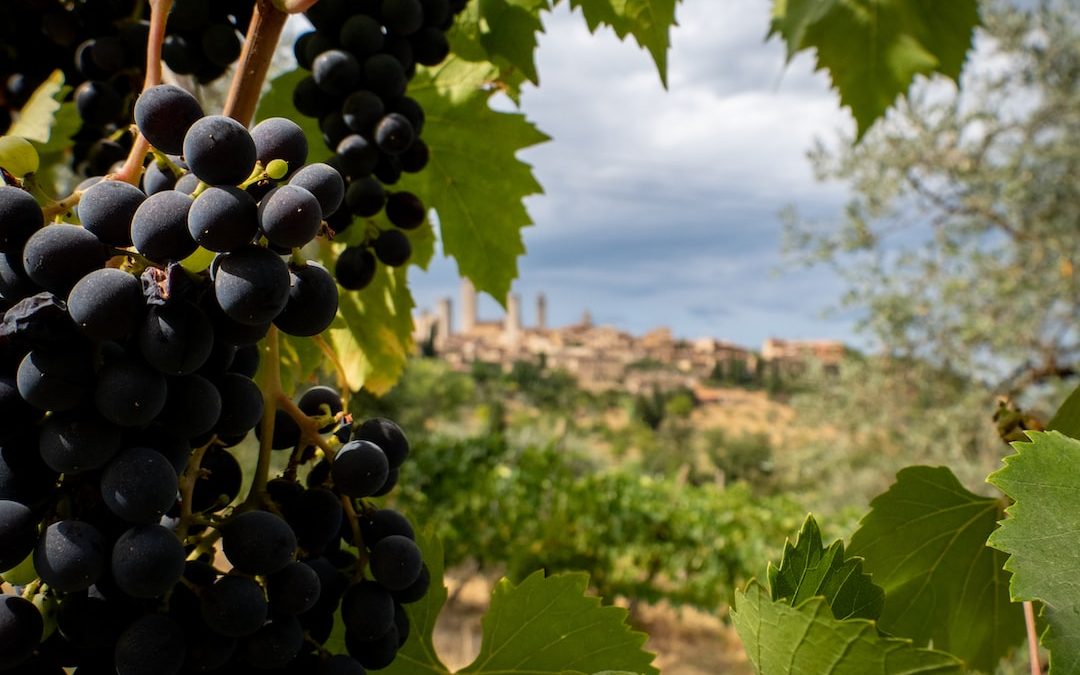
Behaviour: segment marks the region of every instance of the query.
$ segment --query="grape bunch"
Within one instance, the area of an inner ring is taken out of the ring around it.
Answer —
[[[22,0],[5,4],[4,22],[0,22],[0,109],[0,131],[8,128],[14,112],[22,107],[36,88],[55,70],[63,70],[66,84],[74,88],[71,97],[83,123],[74,135],[73,166],[84,176],[104,174],[127,156],[132,140],[127,130],[131,122],[131,102],[138,93],[144,79],[149,28],[146,0]],[[189,75],[202,84],[219,78],[238,57],[242,46],[240,35],[250,21],[254,0],[176,0],[168,20],[162,60],[177,74]]]
[[[450,47],[445,33],[466,4],[465,0],[320,0],[305,13],[316,29],[300,36],[293,47],[299,65],[312,73],[298,83],[292,95],[296,109],[306,116],[318,118],[324,142],[335,154],[328,162],[340,170],[347,182],[345,209],[327,222],[336,233],[349,227],[354,217],[371,218],[384,211],[393,228],[372,231],[360,245],[347,248],[338,259],[334,273],[342,287],[354,290],[364,288],[374,276],[377,261],[393,268],[405,264],[412,253],[408,237],[401,231],[415,229],[424,222],[426,210],[421,198],[408,191],[387,189],[398,182],[403,172],[419,172],[428,164],[429,150],[421,137],[425,120],[423,108],[405,93],[418,65],[436,66],[448,56]]]
[[[261,360],[256,344],[273,326],[288,335],[313,336],[327,328],[337,312],[338,288],[328,270],[303,258],[299,249],[320,235],[345,196],[339,172],[323,163],[306,165],[307,141],[295,122],[271,117],[250,130],[228,117],[204,114],[197,101],[178,86],[162,85],[143,92],[134,104],[135,123],[157,151],[139,187],[116,180],[91,181],[77,202],[78,225],[45,221],[43,210],[18,186],[0,185],[0,510],[0,568],[5,581],[23,590],[0,595],[0,672],[60,672],[61,667],[133,675],[249,669],[358,675],[390,664],[409,632],[403,604],[421,599],[431,581],[407,518],[367,500],[390,492],[410,448],[402,429],[385,418],[354,425],[337,391],[320,385],[292,400],[273,390],[267,395],[252,381]],[[232,449],[253,431],[271,449],[290,450],[287,470],[237,505],[243,475]],[[329,656],[323,648],[339,608],[346,630],[347,654]]]

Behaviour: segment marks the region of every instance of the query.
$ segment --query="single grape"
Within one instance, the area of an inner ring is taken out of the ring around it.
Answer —
[[[134,108],[134,118],[141,134],[146,137],[152,146],[164,153],[178,155],[182,153],[184,138],[191,126],[203,116],[202,108],[194,97],[184,90],[173,85],[164,84],[154,86],[143,91],[136,101]]]
[[[43,618],[38,610],[30,601],[16,595],[2,594],[0,598],[0,670],[13,669],[29,659],[41,640],[44,628]]]
[[[150,423],[164,408],[167,392],[167,385],[163,375],[143,364],[132,360],[120,359],[105,364],[99,372],[94,398],[98,410],[105,419],[118,426],[140,426]]]
[[[250,378],[234,373],[225,373],[215,380],[222,402],[221,413],[215,429],[218,434],[228,436],[246,433],[256,426],[261,418],[263,410],[263,397],[258,387]]]
[[[402,535],[389,535],[378,542],[371,550],[370,563],[373,576],[377,582],[392,591],[406,589],[420,577],[423,562],[420,550],[414,541]]]
[[[332,473],[335,485],[340,492],[349,496],[360,498],[370,496],[383,485],[388,475],[389,465],[385,453],[376,445],[368,441],[350,441],[339,450],[332,465]]]
[[[426,210],[421,200],[415,195],[409,192],[393,192],[388,196],[386,204],[386,214],[391,223],[400,228],[408,230],[416,229],[422,225],[426,216]]]
[[[374,17],[361,13],[350,16],[342,25],[338,35],[341,46],[359,59],[378,52],[384,44],[384,35],[380,24]]]
[[[348,127],[357,133],[370,136],[379,120],[385,116],[385,107],[381,98],[373,92],[365,90],[359,90],[350,94],[345,100],[342,107],[343,118]]]
[[[396,602],[407,604],[419,601],[426,595],[429,588],[431,579],[429,570],[426,564],[423,564],[417,580],[405,588],[392,593]]]
[[[399,155],[408,150],[415,138],[415,132],[410,122],[405,116],[395,112],[387,115],[381,119],[375,127],[374,136],[376,143],[380,150],[391,155]]]
[[[360,178],[371,175],[378,161],[379,156],[378,147],[359,134],[351,134],[340,141],[336,147],[336,151],[342,165],[345,174],[352,178]]]
[[[198,247],[188,230],[188,214],[193,202],[191,197],[178,190],[166,190],[150,196],[141,204],[135,213],[132,222],[132,240],[139,253],[154,261],[162,262],[183,260],[193,253]]]
[[[0,500],[0,571],[7,570],[17,565],[33,551],[37,540],[37,518],[28,506],[18,502],[9,500]]]
[[[288,183],[305,189],[315,196],[319,203],[321,214],[325,218],[333,214],[339,207],[344,200],[345,188],[341,174],[335,169],[324,163],[316,163],[304,167],[295,172]]]
[[[218,510],[228,504],[238,496],[242,485],[242,470],[236,458],[227,450],[216,448],[206,451],[200,466],[203,471],[195,484],[192,505],[193,511],[201,513],[212,509]]]
[[[172,299],[164,304],[151,307],[138,329],[138,344],[140,352],[149,364],[162,373],[170,375],[185,375],[195,372],[206,362],[213,348],[213,328],[208,317],[196,305],[181,299]]]
[[[32,196],[24,190],[7,185],[0,185],[0,252],[18,252],[29,237],[44,226],[44,220],[41,209]]]
[[[240,652],[245,662],[254,668],[265,670],[284,668],[296,657],[304,643],[304,633],[300,624],[293,615],[275,615],[255,632],[241,641]]]
[[[20,396],[27,402],[39,409],[60,412],[74,409],[82,403],[92,388],[94,379],[90,355],[82,349],[63,350],[46,348],[32,350],[22,360],[19,366],[16,379]]]
[[[379,261],[391,267],[397,267],[405,264],[411,255],[411,244],[407,236],[399,230],[384,230],[379,234],[374,243],[375,254]]]
[[[267,593],[271,611],[278,614],[299,615],[314,607],[318,600],[321,586],[318,574],[310,566],[303,562],[291,562],[285,568],[267,577]]]
[[[276,254],[260,246],[249,245],[220,256],[214,278],[214,294],[220,307],[227,316],[235,321],[249,325],[256,325],[271,321],[284,309],[289,294],[290,278],[287,264]]]
[[[235,29],[231,24],[224,22],[214,22],[205,27],[202,34],[201,45],[206,58],[215,65],[222,67],[228,67],[241,55],[242,43]]]
[[[76,283],[89,273],[104,266],[107,258],[106,249],[92,233],[80,227],[64,224],[55,224],[46,226],[32,234],[26,242],[22,256],[24,270],[31,280],[39,286],[61,297],[66,297]]]
[[[146,198],[146,194],[137,187],[123,181],[115,180],[103,180],[89,187],[81,196],[78,207],[80,221],[84,228],[96,236],[102,243],[113,246],[124,247],[131,245],[131,222],[136,210]]]
[[[333,388],[325,386],[315,386],[305,391],[297,401],[297,406],[307,415],[312,417],[319,416],[326,416],[333,417],[343,411],[343,404],[340,394]],[[335,425],[332,421],[319,429],[319,433],[326,433],[332,430]]]
[[[348,290],[361,290],[369,285],[373,279],[377,268],[375,257],[368,248],[358,247],[347,247],[339,256],[335,266],[335,276],[342,287]]]
[[[138,525],[128,530],[118,538],[112,550],[112,575],[115,582],[126,595],[137,598],[153,598],[162,596],[180,580],[184,572],[186,551],[173,532],[159,525]]]
[[[306,189],[297,185],[289,184],[275,189],[260,201],[258,209],[259,225],[262,232],[272,244],[287,248],[302,247],[312,240],[318,232],[322,222],[322,214],[318,199]]]
[[[105,542],[100,532],[89,523],[73,520],[61,520],[48,526],[42,534],[34,550],[34,566],[43,582],[58,591],[68,593],[84,590],[96,582],[105,570]]]
[[[176,501],[178,485],[177,475],[169,460],[157,451],[147,448],[132,448],[121,453],[112,459],[102,473],[100,480],[101,495],[110,511],[127,522],[143,524],[157,523],[161,517]]]
[[[335,96],[344,96],[354,89],[361,79],[361,65],[354,56],[348,52],[337,49],[332,49],[319,54],[312,63],[312,75],[316,83],[323,91]]]
[[[393,626],[394,607],[392,598],[388,590],[374,581],[364,580],[349,587],[341,601],[342,619],[348,632],[362,640],[372,640],[382,635]]]
[[[407,538],[415,540],[415,533],[407,518],[399,512],[392,509],[379,509],[368,514],[360,515],[359,520],[359,527],[366,547],[371,548],[384,538],[393,535],[403,536]]]
[[[408,173],[416,173],[422,171],[428,164],[430,157],[430,151],[427,145],[420,138],[416,138],[412,144],[405,152],[398,156],[402,170]]]
[[[321,488],[313,488],[300,494],[285,512],[286,520],[297,534],[299,545],[306,551],[316,553],[321,552],[333,543],[341,530],[344,517],[341,499],[328,490]]]
[[[371,217],[379,213],[383,208],[386,201],[386,193],[381,183],[373,177],[367,176],[362,178],[358,178],[351,181],[346,192],[345,201],[350,212],[356,216],[365,217]]]
[[[251,134],[255,143],[257,160],[266,167],[271,160],[278,159],[287,162],[289,171],[295,171],[303,167],[307,159],[308,149],[307,139],[301,127],[291,120],[279,116],[262,120],[252,129]]]
[[[195,199],[187,215],[187,223],[190,236],[203,248],[217,252],[228,252],[250,243],[258,232],[257,206],[254,199],[246,191],[230,186],[208,188]]]
[[[134,275],[115,268],[102,268],[91,272],[78,281],[73,287],[67,298],[68,311],[72,319],[86,335],[96,340],[119,340],[130,334],[142,316],[145,306],[141,283]]]
[[[374,443],[385,452],[390,468],[397,468],[404,462],[410,451],[410,446],[407,438],[400,426],[391,420],[384,418],[372,418],[367,420],[356,429],[353,436],[353,440],[365,440]]]
[[[338,289],[333,277],[321,265],[308,261],[302,266],[290,265],[290,278],[291,282],[288,299],[284,309],[274,320],[274,324],[286,334],[305,337],[319,335],[328,328],[336,316],[338,307]]]
[[[210,115],[197,120],[186,133],[183,144],[183,154],[192,172],[201,180],[212,185],[237,185],[247,179],[256,161],[256,145],[247,129],[237,121],[223,115]]]
[[[424,24],[424,14],[423,7],[419,0],[383,0],[381,7],[381,17],[382,21],[389,31],[398,35],[409,35],[418,30]]]
[[[77,110],[80,116],[87,124],[95,126],[103,126],[120,116],[123,111],[124,100],[107,82],[89,80],[79,85],[74,92],[74,99]]]
[[[248,511],[235,516],[223,526],[223,552],[236,569],[252,574],[271,574],[285,567],[293,558],[297,545],[296,535],[286,522],[274,514],[264,511]]]
[[[391,625],[390,629],[382,635],[372,640],[364,640],[346,630],[345,642],[348,653],[367,669],[378,670],[389,666],[395,658],[400,642],[396,627]]]
[[[121,431],[115,426],[107,422],[94,411],[84,406],[73,411],[52,414],[42,425],[39,440],[40,457],[50,469],[59,473],[74,474],[104,466],[120,449]]]
[[[371,56],[364,61],[363,68],[363,77],[367,88],[385,99],[401,96],[405,93],[408,79],[400,61],[392,55],[379,53]]]
[[[413,34],[410,40],[417,63],[428,66],[436,66],[446,59],[450,52],[450,45],[445,33],[441,30],[432,26],[428,26]]]
[[[177,675],[183,666],[186,647],[183,629],[175,620],[165,615],[157,614],[147,614],[137,619],[124,630],[117,640],[114,651],[115,672],[119,675]]]
[[[219,420],[222,410],[222,400],[218,389],[208,379],[196,374],[168,379],[168,391],[165,405],[162,412],[157,419],[170,431],[180,435],[186,439],[194,438],[212,431]]]

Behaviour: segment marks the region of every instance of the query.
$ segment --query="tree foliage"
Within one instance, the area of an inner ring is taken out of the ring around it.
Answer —
[[[960,90],[941,81],[922,81],[883,123],[855,146],[844,138],[835,150],[819,143],[810,155],[819,179],[845,181],[853,193],[840,222],[811,223],[794,217],[789,221],[787,247],[797,261],[834,266],[849,283],[844,305],[861,310],[862,326],[891,353],[920,356],[971,376],[1007,378],[1009,388],[1020,388],[1034,380],[1070,372],[1080,352],[1080,336],[1074,328],[1080,305],[1080,280],[1073,266],[1080,252],[1080,187],[1074,177],[1080,172],[1080,12],[1074,2],[1047,2],[1032,11],[987,4],[977,58],[962,78]]]

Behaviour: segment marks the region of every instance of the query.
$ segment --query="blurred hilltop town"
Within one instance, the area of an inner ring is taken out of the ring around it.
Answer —
[[[424,350],[465,371],[475,362],[495,363],[508,370],[517,361],[539,362],[544,367],[564,370],[574,375],[582,388],[594,391],[617,389],[634,393],[657,389],[690,388],[706,398],[712,382],[737,381],[742,377],[791,377],[816,367],[825,372],[837,372],[847,348],[836,340],[801,340],[765,339],[759,352],[711,337],[692,340],[676,339],[667,327],[658,328],[638,337],[610,326],[594,325],[587,310],[578,324],[555,328],[548,326],[546,297],[540,293],[536,299],[534,326],[524,327],[521,299],[517,294],[508,295],[504,319],[480,321],[477,310],[477,290],[467,278],[461,283],[459,326],[453,322],[453,304],[450,298],[440,299],[435,312],[423,311],[416,318],[415,340]]]

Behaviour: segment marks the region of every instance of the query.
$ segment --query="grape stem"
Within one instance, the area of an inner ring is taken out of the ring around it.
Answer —
[[[161,52],[166,32],[166,22],[174,0],[149,0],[151,11],[144,84],[142,90],[161,84],[162,74]],[[121,180],[137,186],[141,177],[145,158],[151,148],[150,143],[136,130],[133,145],[125,162],[121,169],[110,177],[115,180]]]
[[[280,373],[280,357],[279,332],[276,326],[271,325],[265,340],[266,353],[263,360],[266,366],[263,370],[260,385],[263,396],[263,416],[261,420],[259,454],[253,481],[248,494],[241,508],[245,510],[257,507],[261,502],[266,491],[269,475],[276,407],[276,401],[283,397]]]
[[[181,503],[181,516],[176,532],[179,539],[184,543],[191,522],[193,518],[192,501],[195,485],[201,473],[201,463],[207,451],[216,440],[216,435],[205,445],[196,449],[192,454],[183,473],[180,483]]]
[[[77,191],[63,199],[52,202],[42,208],[43,215],[45,220],[49,221],[70,211],[80,202],[83,191]]]
[[[277,8],[271,0],[257,0],[255,4],[238,65],[232,80],[224,108],[224,114],[247,126],[252,120],[269,67],[288,14]]]

